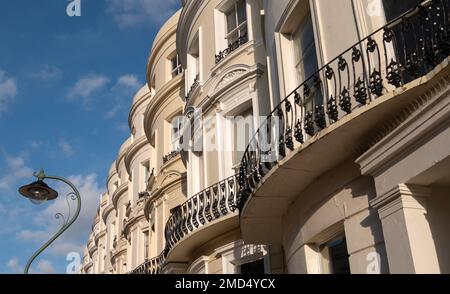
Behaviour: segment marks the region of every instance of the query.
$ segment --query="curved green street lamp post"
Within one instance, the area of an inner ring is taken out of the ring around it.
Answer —
[[[54,216],[58,219],[63,218],[63,225],[55,235],[45,243],[42,247],[38,249],[28,261],[23,274],[28,274],[30,268],[33,261],[61,235],[73,224],[78,217],[81,209],[81,197],[79,192],[75,186],[71,182],[64,178],[56,176],[47,176],[42,169],[39,173],[32,174],[37,178],[37,181],[19,188],[19,193],[34,203],[39,204],[45,201],[53,200],[58,197],[58,192],[49,187],[43,180],[48,179],[60,181],[68,185],[73,191],[66,195],[69,207],[69,214],[67,220],[62,213],[58,213]],[[77,209],[73,217],[70,220],[70,210],[69,197],[73,200],[77,200]]]

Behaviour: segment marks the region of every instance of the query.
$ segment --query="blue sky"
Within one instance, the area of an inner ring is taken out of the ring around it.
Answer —
[[[107,171],[120,146],[129,134],[127,120],[129,108],[134,92],[145,83],[145,70],[146,62],[153,39],[160,26],[179,6],[180,0],[81,0],[81,17],[69,17],[66,13],[67,0],[16,0],[12,1],[0,1],[0,217],[2,221],[0,228],[0,273],[20,273],[29,257],[60,224],[53,216],[56,212],[66,210],[64,196],[54,202],[37,206],[20,197],[17,192],[18,187],[33,180],[31,173],[43,167],[47,173],[70,178],[81,190],[84,206],[80,217],[76,224],[33,264],[33,273],[65,273],[67,264],[66,255],[72,251],[79,251],[86,242],[100,194],[104,190]],[[62,194],[66,189],[57,183],[52,183]]]

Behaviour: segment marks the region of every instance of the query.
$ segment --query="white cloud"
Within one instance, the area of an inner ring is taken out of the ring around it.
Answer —
[[[75,153],[74,152],[72,145],[69,144],[65,139],[61,139],[59,142],[59,147],[63,153],[63,154],[67,156],[71,156]]]
[[[109,81],[109,80],[106,76],[102,75],[93,74],[89,74],[79,79],[71,89],[69,90],[68,97],[71,100],[75,100],[81,98],[84,106],[88,106],[93,94],[97,91],[103,88]]]
[[[139,81],[138,77],[136,75],[130,74],[125,74],[127,75],[123,75],[118,78],[113,90],[118,90],[118,91],[122,90],[131,91],[137,91],[142,85]]]
[[[36,150],[40,149],[44,142],[39,140],[32,140],[30,143],[31,148],[35,150]]]
[[[37,243],[42,243],[46,241],[50,238],[50,232],[38,230],[34,231],[28,230],[22,230],[16,234],[16,238],[21,241],[31,241]]]
[[[17,258],[15,257],[9,260],[6,265],[10,272],[14,274],[18,274],[22,272],[22,269]]]
[[[55,274],[56,272],[52,262],[46,259],[41,259],[35,267],[30,268],[29,273],[32,274]],[[23,273],[24,267],[20,264],[18,259],[17,257],[13,257],[7,262],[6,266],[9,270],[9,273],[15,274],[19,274]]]
[[[33,271],[30,273],[41,274],[52,274],[56,273],[56,272],[53,265],[49,260],[43,259],[44,260],[40,260],[37,266],[37,272]]]
[[[180,0],[108,0],[107,12],[111,14],[120,28],[131,28],[143,25],[160,24],[169,17],[180,7]]]
[[[106,120],[114,118],[118,113],[121,109],[121,104],[117,104],[115,105],[114,105],[112,109],[111,109],[105,113],[104,117]]]
[[[0,70],[0,114],[8,109],[9,104],[13,101],[17,94],[17,87],[15,79],[7,76],[5,71]]]
[[[133,74],[126,74],[117,78],[115,85],[111,88],[111,93],[114,98],[115,103],[112,105],[111,109],[104,114],[104,119],[108,120],[114,118],[119,113],[123,111],[124,113],[126,112],[125,107],[128,107],[130,101],[132,96],[142,87],[142,85],[137,76]]]
[[[130,132],[129,125],[125,123],[120,123],[116,125],[116,130],[118,130],[118,131],[127,133]]]
[[[0,178],[0,189],[11,189],[12,186],[19,181],[27,178],[31,178],[33,173],[33,169],[25,165],[25,159],[21,156],[13,157],[8,155],[6,158],[7,167],[6,171],[3,171],[4,176]]]
[[[45,66],[45,67],[38,71],[33,73],[31,73],[31,77],[42,81],[47,81],[55,79],[61,77],[63,72],[62,71],[62,70],[57,67],[53,66]]]

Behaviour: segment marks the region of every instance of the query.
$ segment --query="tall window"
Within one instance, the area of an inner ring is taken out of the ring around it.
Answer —
[[[325,244],[320,246],[320,250],[322,258],[322,272],[332,274],[350,274],[349,256],[347,249],[346,241],[345,237],[338,237]]]
[[[383,0],[383,4],[385,12],[386,18],[388,22],[392,20],[406,12],[410,9],[415,7],[419,1],[415,0],[404,0],[400,1],[396,0]]]
[[[144,234],[144,259],[148,259],[149,257],[149,231],[145,231]]]
[[[200,45],[199,43],[200,39],[199,34],[201,33],[198,33],[198,34],[194,39],[189,48],[188,55],[188,72],[186,76],[187,79],[186,84],[187,88],[186,94],[190,89],[190,88],[198,79],[200,75]]]
[[[252,137],[254,132],[253,129],[253,112],[251,108],[242,113],[234,119],[233,124],[233,134],[232,138],[233,142],[233,167],[237,168],[240,164],[246,148]]]
[[[298,28],[294,33],[292,37],[293,41],[295,58],[295,62],[298,79],[298,83],[302,83],[306,79],[315,73],[318,69],[316,48],[315,44],[313,26],[310,12],[308,12],[304,19]]]
[[[150,176],[150,161],[146,161],[142,163],[143,171],[143,180],[145,184],[148,180]]]
[[[176,54],[175,56],[170,59],[171,69],[171,74],[172,78],[174,78],[183,72],[183,71],[180,60],[178,55]]]
[[[171,141],[171,151],[180,151],[180,147],[181,130],[183,117],[181,116],[177,116],[172,122]]]
[[[247,34],[247,23],[246,4],[246,0],[239,0],[235,2],[232,8],[225,13],[226,17],[227,33],[226,38],[230,44],[240,39],[238,38]]]

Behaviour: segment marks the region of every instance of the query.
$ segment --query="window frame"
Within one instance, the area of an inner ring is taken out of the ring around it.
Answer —
[[[225,40],[229,43],[227,44],[231,44],[243,36],[248,35],[248,17],[246,9],[246,0],[238,0],[233,3],[231,7],[227,9],[224,13],[225,21]],[[238,9],[239,5],[243,2],[244,6],[245,20],[241,23],[239,23],[239,16]],[[234,14],[236,24],[234,28],[230,31],[229,32],[228,21],[228,16],[232,14]],[[230,41],[230,39],[237,31],[237,39],[235,40]]]
[[[294,69],[296,73],[296,78],[298,84],[303,82],[300,76],[300,72],[298,69],[301,64],[304,68],[306,57],[314,51],[316,58],[315,62],[317,65],[317,70],[319,69],[319,65],[317,61],[317,47],[315,43],[314,32],[314,25],[310,9],[305,15],[296,28],[290,35],[290,40],[292,48],[292,52],[294,64]],[[305,29],[308,22],[312,23],[311,24],[311,28],[312,32],[313,42],[307,46],[307,47],[303,52],[303,49],[301,53],[297,50],[296,46],[302,46],[301,41],[302,29]],[[302,79],[306,79],[310,76],[306,76]],[[302,56],[296,56],[300,53],[301,55]]]
[[[172,79],[183,73],[183,69],[182,66],[181,61],[178,54],[175,54],[175,55],[169,58],[170,66],[170,71],[171,77]],[[174,64],[176,64],[176,65],[174,68]]]
[[[351,273],[350,269],[350,263],[349,259],[350,255],[348,253],[347,243],[346,239],[345,234],[341,234],[334,237],[318,246],[318,250],[320,255],[320,260],[321,272],[325,274],[336,274],[334,268],[334,262],[331,255],[331,251],[330,249],[336,246],[332,246],[332,244],[338,242],[336,241],[340,241],[344,243],[347,253],[347,260],[349,271],[349,273]]]
[[[171,128],[171,134],[170,132],[171,137],[170,146],[170,152],[173,152],[180,151],[181,147],[180,140],[182,136],[182,131],[183,117],[181,116],[177,116],[173,118],[170,124]],[[178,125],[176,129],[178,131],[174,132],[174,129],[175,131],[174,125],[176,122]]]

